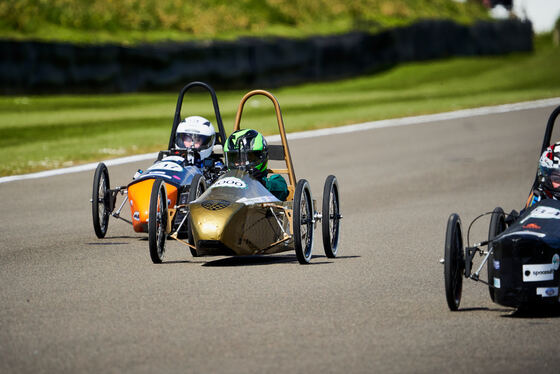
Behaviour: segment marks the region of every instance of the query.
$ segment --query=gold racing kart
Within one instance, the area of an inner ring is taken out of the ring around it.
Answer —
[[[269,174],[284,174],[288,176],[288,196],[286,201],[280,201],[264,187],[262,183],[244,169],[232,169],[221,176],[197,199],[187,204],[168,206],[165,184],[153,184],[152,199],[157,196],[157,201],[152,201],[150,217],[156,217],[155,230],[150,230],[149,235],[154,239],[149,242],[155,244],[157,252],[163,255],[167,238],[172,238],[190,247],[192,254],[196,256],[240,256],[270,254],[295,250],[299,263],[306,264],[311,261],[314,238],[314,228],[321,221],[324,251],[327,257],[332,258],[337,257],[340,234],[341,208],[338,182],[334,175],[328,175],[324,185],[321,212],[316,212],[316,203],[313,199],[308,181],[304,179],[296,180],[280,108],[278,101],[271,93],[263,90],[254,90],[244,96],[239,105],[235,122],[234,131],[239,130],[244,105],[249,98],[256,95],[263,95],[270,99],[274,105],[282,145],[269,145],[269,160],[285,161],[285,169],[269,169]],[[177,211],[185,212],[185,218],[177,228],[172,230],[171,220]],[[188,240],[183,240],[177,235],[183,225],[188,225]]]

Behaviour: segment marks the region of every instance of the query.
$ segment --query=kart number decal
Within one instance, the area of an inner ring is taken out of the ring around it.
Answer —
[[[181,166],[173,162],[158,162],[147,169],[148,171],[157,170],[162,170],[178,172],[182,171],[183,169]]]
[[[184,158],[179,156],[168,156],[164,158],[160,161],[166,162],[164,161],[170,161],[177,162],[181,163],[184,162]]]
[[[533,264],[529,265],[524,265],[522,270],[523,274],[523,282],[533,282],[553,280],[554,278],[554,269],[553,264]]]
[[[532,210],[530,214],[522,220],[521,219],[520,223],[524,223],[526,221],[531,218],[548,219],[560,219],[560,210],[555,208],[547,207],[538,207],[533,210]]]
[[[248,205],[256,203],[276,202],[280,201],[278,199],[273,196],[261,196],[263,197],[249,198],[244,197],[237,200],[236,199],[236,203],[242,203]]]
[[[211,187],[230,187],[243,189],[247,187],[246,183],[242,180],[238,178],[232,177],[227,177],[222,179],[221,179],[214,183],[215,184]]]
[[[172,177],[168,175],[163,171],[150,171],[149,173],[144,176],[146,177],[155,176],[170,179],[172,179]]]

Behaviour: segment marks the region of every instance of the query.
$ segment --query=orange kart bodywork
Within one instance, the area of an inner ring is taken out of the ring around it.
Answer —
[[[130,203],[133,228],[135,232],[148,232],[148,222],[150,202],[152,189],[155,179],[147,179],[131,184],[128,187],[128,195]],[[176,187],[171,184],[166,183],[166,188],[168,200],[168,206],[172,207],[176,205],[178,191]]]

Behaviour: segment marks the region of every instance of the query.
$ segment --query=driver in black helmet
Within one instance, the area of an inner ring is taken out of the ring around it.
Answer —
[[[286,181],[280,174],[274,174],[267,178],[268,152],[268,148],[266,140],[260,133],[255,130],[249,129],[243,129],[233,132],[226,142],[224,148],[224,152],[226,156],[226,164],[229,169],[244,167],[256,178],[277,198],[282,201],[285,201],[288,195],[288,190]]]

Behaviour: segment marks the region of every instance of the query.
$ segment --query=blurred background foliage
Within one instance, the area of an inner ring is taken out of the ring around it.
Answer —
[[[378,31],[385,28],[409,24],[417,20],[429,18],[449,19],[462,23],[469,23],[477,19],[488,19],[488,10],[477,0],[459,2],[451,0],[279,0],[195,0],[191,1],[177,0],[0,0],[0,37],[16,39],[65,40],[76,42],[117,42],[126,44],[149,41],[168,40],[227,39],[243,36],[276,36],[301,37],[313,34],[327,34],[340,33],[356,30]]]

